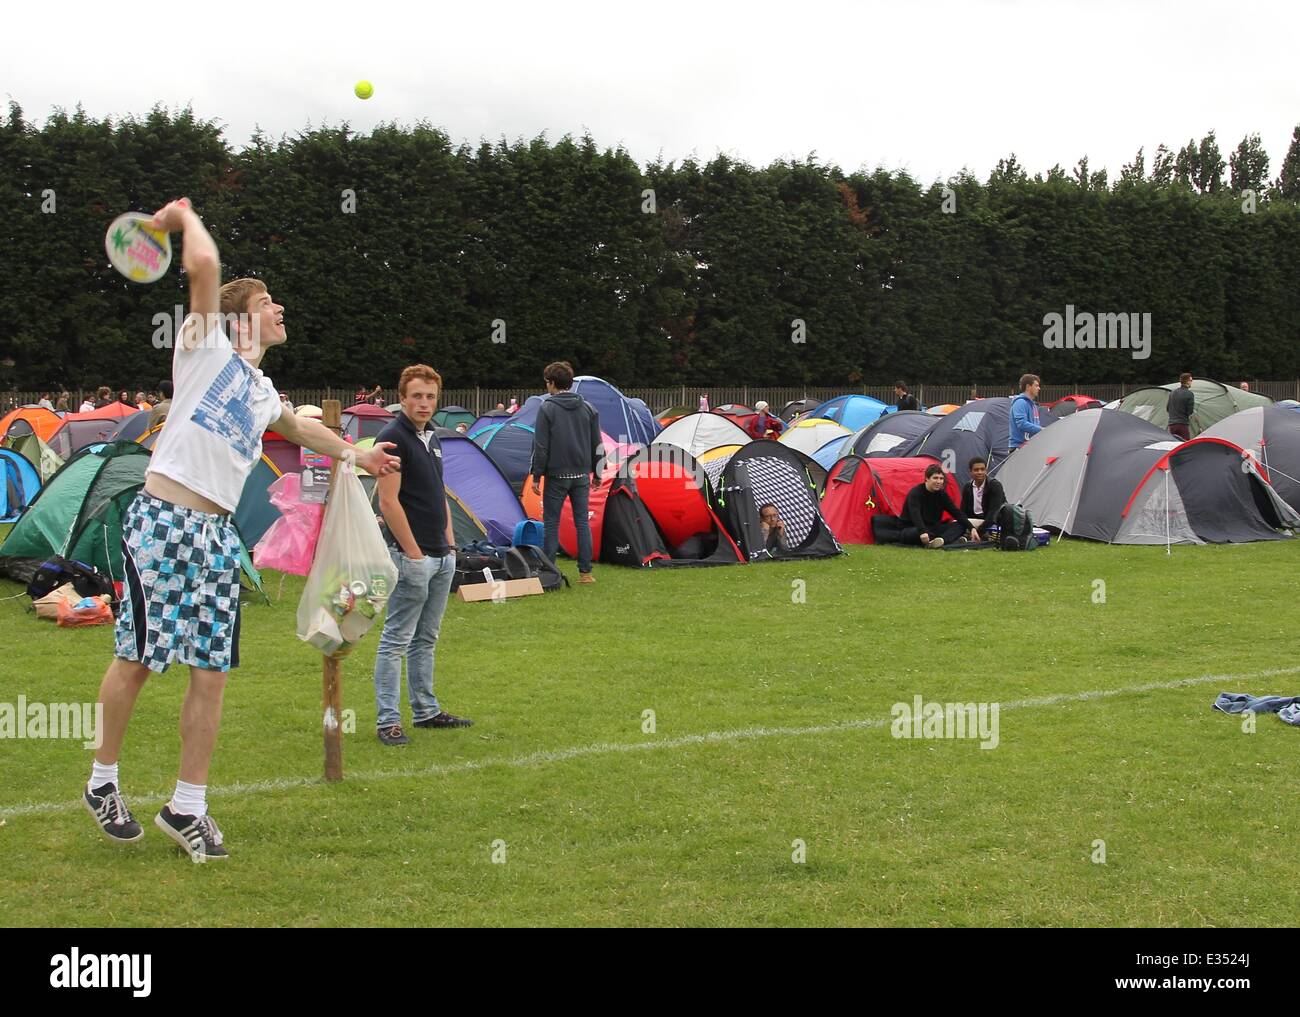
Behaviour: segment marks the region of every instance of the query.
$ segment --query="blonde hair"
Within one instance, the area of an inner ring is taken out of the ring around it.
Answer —
[[[254,278],[240,278],[224,284],[220,290],[220,312],[227,321],[233,315],[247,314],[249,300],[257,293],[267,292],[267,287],[262,281]]]

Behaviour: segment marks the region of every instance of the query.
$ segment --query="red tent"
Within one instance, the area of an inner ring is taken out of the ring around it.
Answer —
[[[635,566],[706,565],[744,562],[744,557],[709,505],[706,476],[689,454],[675,447],[652,446],[638,450],[627,449],[607,457],[599,486],[590,490],[589,511],[594,560]],[[559,543],[565,553],[576,558],[577,550],[571,503],[566,500],[560,520]]]
[[[58,455],[66,460],[79,450],[98,441],[106,441],[115,430],[120,419],[140,412],[137,406],[113,402],[101,408],[81,413],[68,413],[62,419],[60,425],[48,439],[48,443]]]
[[[1102,402],[1091,396],[1079,394],[1071,394],[1047,404],[1047,408],[1051,410],[1058,416],[1064,416],[1080,410],[1098,408],[1102,407]]]
[[[850,454],[839,460],[831,470],[820,506],[823,518],[840,543],[871,544],[875,543],[871,520],[876,515],[900,515],[908,492],[924,480],[925,468],[938,460],[928,456],[909,458],[864,458]],[[960,490],[953,475],[947,474],[947,492],[955,503],[960,503]]]
[[[354,442],[377,436],[390,420],[394,419],[394,414],[383,407],[364,403],[359,403],[342,411],[340,423],[342,432],[345,437]]]

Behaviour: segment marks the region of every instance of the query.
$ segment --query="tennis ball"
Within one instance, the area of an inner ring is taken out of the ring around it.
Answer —
[[[374,89],[372,83],[367,80],[362,80],[357,83],[354,90],[357,97],[364,100],[370,98],[373,94]]]

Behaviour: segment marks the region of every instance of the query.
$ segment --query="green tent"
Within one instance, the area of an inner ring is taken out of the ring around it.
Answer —
[[[11,433],[0,444],[22,454],[31,462],[36,465],[43,485],[64,465],[64,460],[35,433],[16,435]]]
[[[1257,406],[1271,405],[1273,400],[1265,396],[1206,379],[1194,379],[1191,387],[1196,400],[1189,433],[1194,437],[1225,418],[1241,410]],[[1134,414],[1165,430],[1168,426],[1167,402],[1169,394],[1180,385],[1175,383],[1135,390],[1119,401],[1118,409]]]
[[[453,430],[460,424],[472,425],[478,419],[477,415],[460,406],[453,405],[437,410],[433,416],[433,423],[437,426]]]
[[[118,441],[90,445],[76,453],[44,486],[0,545],[0,573],[20,582],[28,583],[38,566],[55,554],[90,565],[120,582],[124,575],[121,544],[123,515],[144,482],[150,451],[135,442]],[[246,582],[265,597],[261,580],[241,542],[241,562]]]

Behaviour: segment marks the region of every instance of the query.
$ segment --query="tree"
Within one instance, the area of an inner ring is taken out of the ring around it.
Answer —
[[[1258,196],[1267,185],[1269,158],[1261,143],[1260,135],[1256,133],[1244,137],[1230,158],[1230,182],[1232,191],[1238,196],[1247,190],[1253,190]]]
[[[1158,147],[1152,161],[1151,182],[1162,187],[1168,186],[1173,182],[1176,160],[1172,152],[1162,143]]]
[[[1291,142],[1281,168],[1280,174],[1275,187],[1281,196],[1293,201],[1300,201],[1300,124],[1294,129]]]
[[[1222,189],[1223,183],[1222,175],[1225,167],[1215,136],[1215,132],[1211,130],[1206,137],[1202,139],[1198,151],[1196,166],[1197,171],[1196,184],[1201,193],[1217,193]]]

